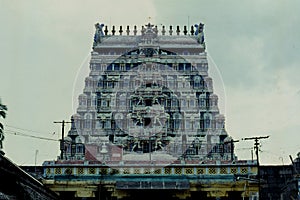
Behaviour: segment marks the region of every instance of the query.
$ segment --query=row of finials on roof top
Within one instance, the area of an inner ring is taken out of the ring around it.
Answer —
[[[104,36],[110,35],[107,33],[109,32],[108,27],[103,24],[98,23],[94,25],[96,29],[94,37],[94,43],[93,47],[95,47],[97,44],[101,43],[101,38]],[[196,24],[190,28],[190,35],[194,35],[197,36],[197,40],[199,44],[204,44],[204,35],[203,31],[204,29],[204,25],[205,24],[201,23],[200,24]],[[156,34],[157,35],[158,34],[158,30],[157,26],[151,25],[150,23],[145,26],[142,26],[141,32],[141,36],[150,31]],[[176,35],[180,35],[181,29],[180,31],[180,26],[177,26],[175,31]],[[188,34],[187,26],[184,26],[183,31],[184,36],[185,35],[189,35]],[[131,27],[127,26],[125,31],[126,35],[130,35],[130,28]],[[162,35],[165,35],[167,31],[166,30],[165,26],[162,26],[162,30],[161,31]],[[174,31],[173,30],[173,26],[169,26],[169,35],[172,35]],[[112,26],[111,35],[115,35],[116,31],[115,26]],[[133,33],[133,35],[137,35],[138,29],[137,31],[137,26],[134,26]],[[123,30],[122,26],[120,26],[119,29],[119,35],[122,35],[124,31]]]

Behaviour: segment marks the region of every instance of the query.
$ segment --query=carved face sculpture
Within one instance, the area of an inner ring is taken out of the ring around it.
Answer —
[[[113,114],[115,119],[116,127],[118,133],[113,137],[111,137],[111,141],[114,143],[123,145],[125,150],[130,151],[135,151],[150,152],[163,149],[170,141],[170,137],[175,136],[177,130],[180,122],[176,117],[180,116],[180,111],[179,102],[172,90],[167,87],[168,83],[164,74],[167,74],[166,67],[156,63],[144,64],[139,66],[134,70],[132,70],[123,75],[117,87],[116,94],[112,99]],[[127,84],[129,80],[132,84]]]

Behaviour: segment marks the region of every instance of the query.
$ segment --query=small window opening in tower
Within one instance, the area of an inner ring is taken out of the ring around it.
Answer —
[[[145,119],[144,117],[144,126],[148,126],[151,122],[151,118],[146,117]]]
[[[152,106],[152,100],[150,99],[146,99],[145,101],[145,105],[148,106]]]

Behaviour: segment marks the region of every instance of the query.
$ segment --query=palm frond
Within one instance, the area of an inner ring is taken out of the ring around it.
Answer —
[[[6,112],[1,110],[0,111],[0,117],[5,118],[6,116]]]
[[[0,103],[0,110],[4,110],[7,111],[7,106]]]

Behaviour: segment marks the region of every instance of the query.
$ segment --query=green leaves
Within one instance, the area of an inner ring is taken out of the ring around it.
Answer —
[[[7,106],[2,104],[1,102],[1,98],[0,100],[0,119],[1,117],[4,118],[6,117]],[[3,146],[2,144],[3,139],[4,141],[4,136],[3,131],[4,127],[2,123],[0,121],[0,148],[1,150]]]
[[[0,116],[3,118],[7,117],[6,116],[7,106],[2,104],[0,99]]]

